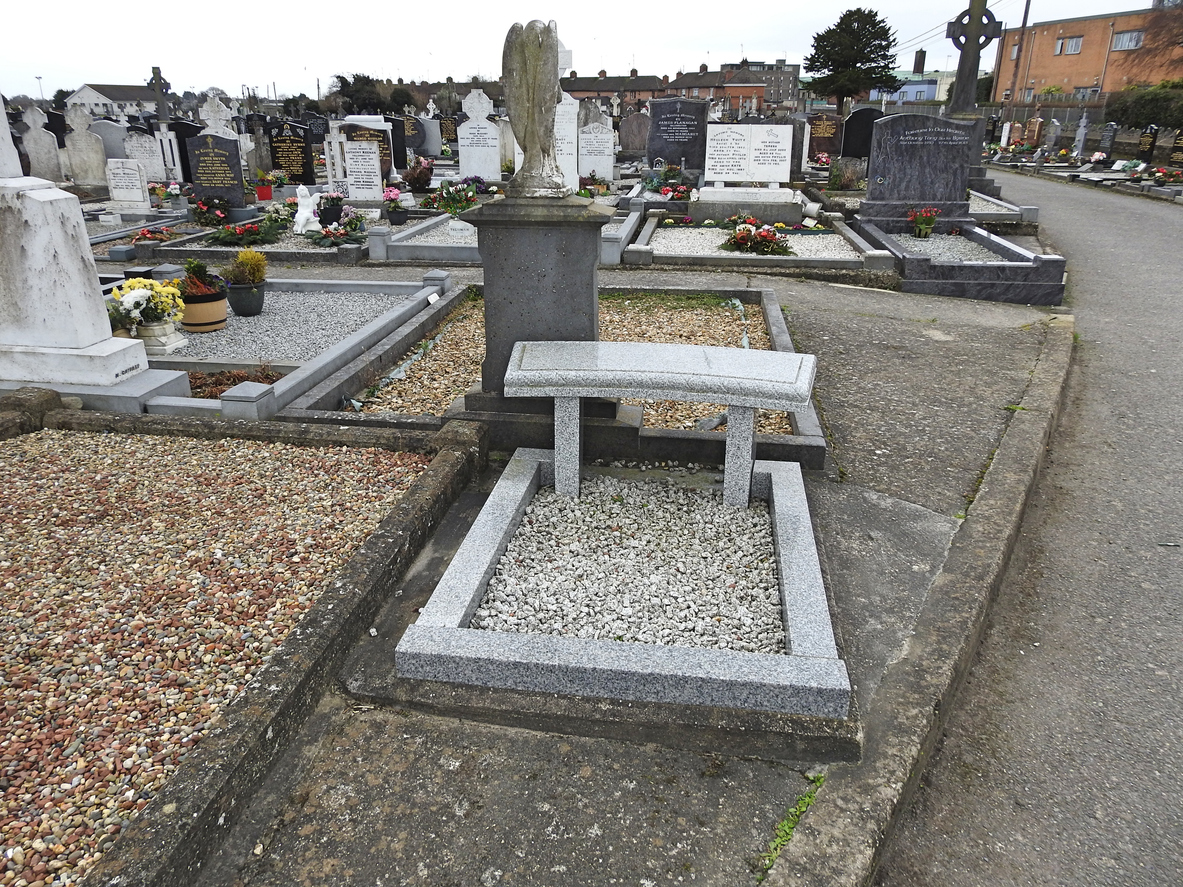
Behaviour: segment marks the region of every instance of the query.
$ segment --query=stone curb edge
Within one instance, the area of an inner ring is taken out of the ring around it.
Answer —
[[[765,883],[772,887],[870,887],[896,816],[907,809],[942,733],[950,707],[972,665],[986,626],[988,613],[1002,581],[1061,409],[1074,345],[1074,322],[1070,315],[1055,315],[1049,323],[1047,337],[1019,408],[1015,410],[965,521],[954,535],[943,568],[934,581],[910,638],[888,669],[864,720],[864,749],[861,763],[833,766],[812,810],[803,818]]]
[[[431,433],[210,419],[184,419],[63,410],[55,393],[31,388],[5,400],[6,418],[21,417],[24,427],[10,429],[26,433],[42,427],[66,430],[282,441],[299,445],[373,446],[422,452],[433,456],[432,462],[338,574],[314,605],[160,791],[87,875],[87,883],[112,887],[171,887],[198,882],[200,870],[247,806],[250,797],[282,755],[335,676],[358,632],[370,624],[385,598],[420,551],[444,514],[487,461],[487,429],[478,423],[450,421],[437,433]]]

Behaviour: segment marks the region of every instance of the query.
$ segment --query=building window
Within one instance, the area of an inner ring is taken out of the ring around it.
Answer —
[[[1032,101],[1033,95],[1033,88],[1027,88],[1025,91],[1025,96],[1024,101],[1028,102]]]
[[[1142,30],[1132,31],[1119,32],[1114,35],[1113,46],[1113,50],[1129,50],[1141,48],[1143,39],[1143,31]]]
[[[699,95],[699,88],[693,88],[691,92],[692,97],[698,97]]]
[[[1010,56],[1010,59],[1013,60],[1017,59],[1019,47],[1017,42],[1012,45]]]
[[[1054,55],[1069,54],[1080,54],[1083,36],[1075,36],[1077,37],[1061,38],[1056,40]]]

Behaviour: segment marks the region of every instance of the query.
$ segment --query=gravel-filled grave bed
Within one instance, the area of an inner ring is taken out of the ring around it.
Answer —
[[[45,431],[0,442],[0,467],[6,479],[0,506],[0,702],[4,710],[0,743],[0,884],[76,884],[137,811],[145,806],[207,731],[212,720],[249,681],[430,461],[425,456],[361,448],[305,448],[261,442]]]
[[[731,234],[728,230],[717,228],[671,226],[656,228],[650,242],[655,256],[679,255],[728,256],[742,258],[751,254],[725,251],[719,248]],[[841,235],[835,232],[827,234],[784,235],[784,243],[797,257],[837,259],[859,258],[860,253]]]
[[[896,234],[891,236],[908,252],[926,256],[936,262],[1005,262],[1012,261],[980,245],[959,235],[935,233],[926,238],[917,238],[910,234]]]
[[[410,350],[395,371],[358,396],[365,413],[390,412],[413,415],[442,415],[451,403],[480,380],[485,345],[482,301],[469,300],[456,307],[427,338]],[[771,345],[760,306],[727,301],[708,295],[673,296],[656,294],[631,294],[627,296],[601,296],[599,308],[599,337],[605,341],[636,341],[769,349]],[[622,403],[642,405],[646,427],[693,429],[697,420],[717,415],[726,408],[721,405],[625,399]],[[788,413],[760,410],[757,415],[756,432],[770,434],[793,434]]]

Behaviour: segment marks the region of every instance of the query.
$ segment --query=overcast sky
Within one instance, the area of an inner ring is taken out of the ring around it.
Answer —
[[[486,0],[454,0],[450,4],[312,3],[270,7],[230,0],[203,0],[195,5],[107,4],[86,0],[58,0],[51,16],[34,2],[11,2],[0,19],[0,93],[50,97],[59,87],[73,91],[84,83],[142,84],[151,77],[151,66],[158,65],[176,93],[218,86],[237,97],[245,86],[264,94],[309,95],[326,92],[335,73],[364,73],[384,79],[432,80],[500,77],[502,43],[510,25],[533,18],[556,20],[560,39],[573,54],[573,68],[581,75],[623,75],[635,66],[641,74],[669,74],[741,60],[801,62],[811,49],[813,35],[835,23],[843,11],[859,3],[837,4],[788,0],[731,7],[717,0],[629,3],[537,3],[510,11]],[[922,3],[910,0],[862,3],[876,10],[896,32],[900,67],[910,69],[914,50],[927,49],[927,70],[956,69],[956,49],[944,36],[946,23],[968,7],[968,0]],[[1030,22],[1143,9],[1151,4],[1118,0],[1031,0]],[[1019,27],[1025,0],[994,0],[989,7],[1006,27]],[[993,45],[984,52],[982,68],[993,66]]]

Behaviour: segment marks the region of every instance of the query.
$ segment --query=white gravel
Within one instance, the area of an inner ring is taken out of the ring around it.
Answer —
[[[959,235],[933,234],[927,238],[920,239],[908,234],[898,234],[893,236],[907,252],[915,253],[927,256],[938,262],[1005,262],[1009,260]]]
[[[257,361],[263,363],[271,361],[307,361],[403,301],[407,296],[369,293],[332,293],[320,292],[298,293],[267,290],[263,312],[256,317],[238,317],[229,309],[227,326],[222,330],[205,333],[182,332],[187,338],[186,344],[173,353],[176,357]]]
[[[998,203],[976,194],[971,194],[969,201],[969,210],[971,215],[982,213],[1014,212],[1013,208],[1004,204]]]
[[[672,226],[667,228],[659,226],[652,238],[651,242],[655,255],[732,255],[742,257],[745,253],[729,253],[718,248],[729,236],[727,229],[718,229]],[[859,254],[839,233],[812,235],[786,235],[787,244],[799,257],[820,258],[858,258]]]
[[[724,507],[719,491],[689,488],[671,480],[638,481],[597,474],[583,480],[580,498],[573,501],[548,488],[540,488],[503,556],[472,621],[472,628],[775,654],[786,653],[770,518],[764,502],[745,510]]]
[[[477,231],[475,227],[460,233],[451,233],[449,223],[442,223],[421,234],[400,242],[400,243],[461,246],[477,246]]]

